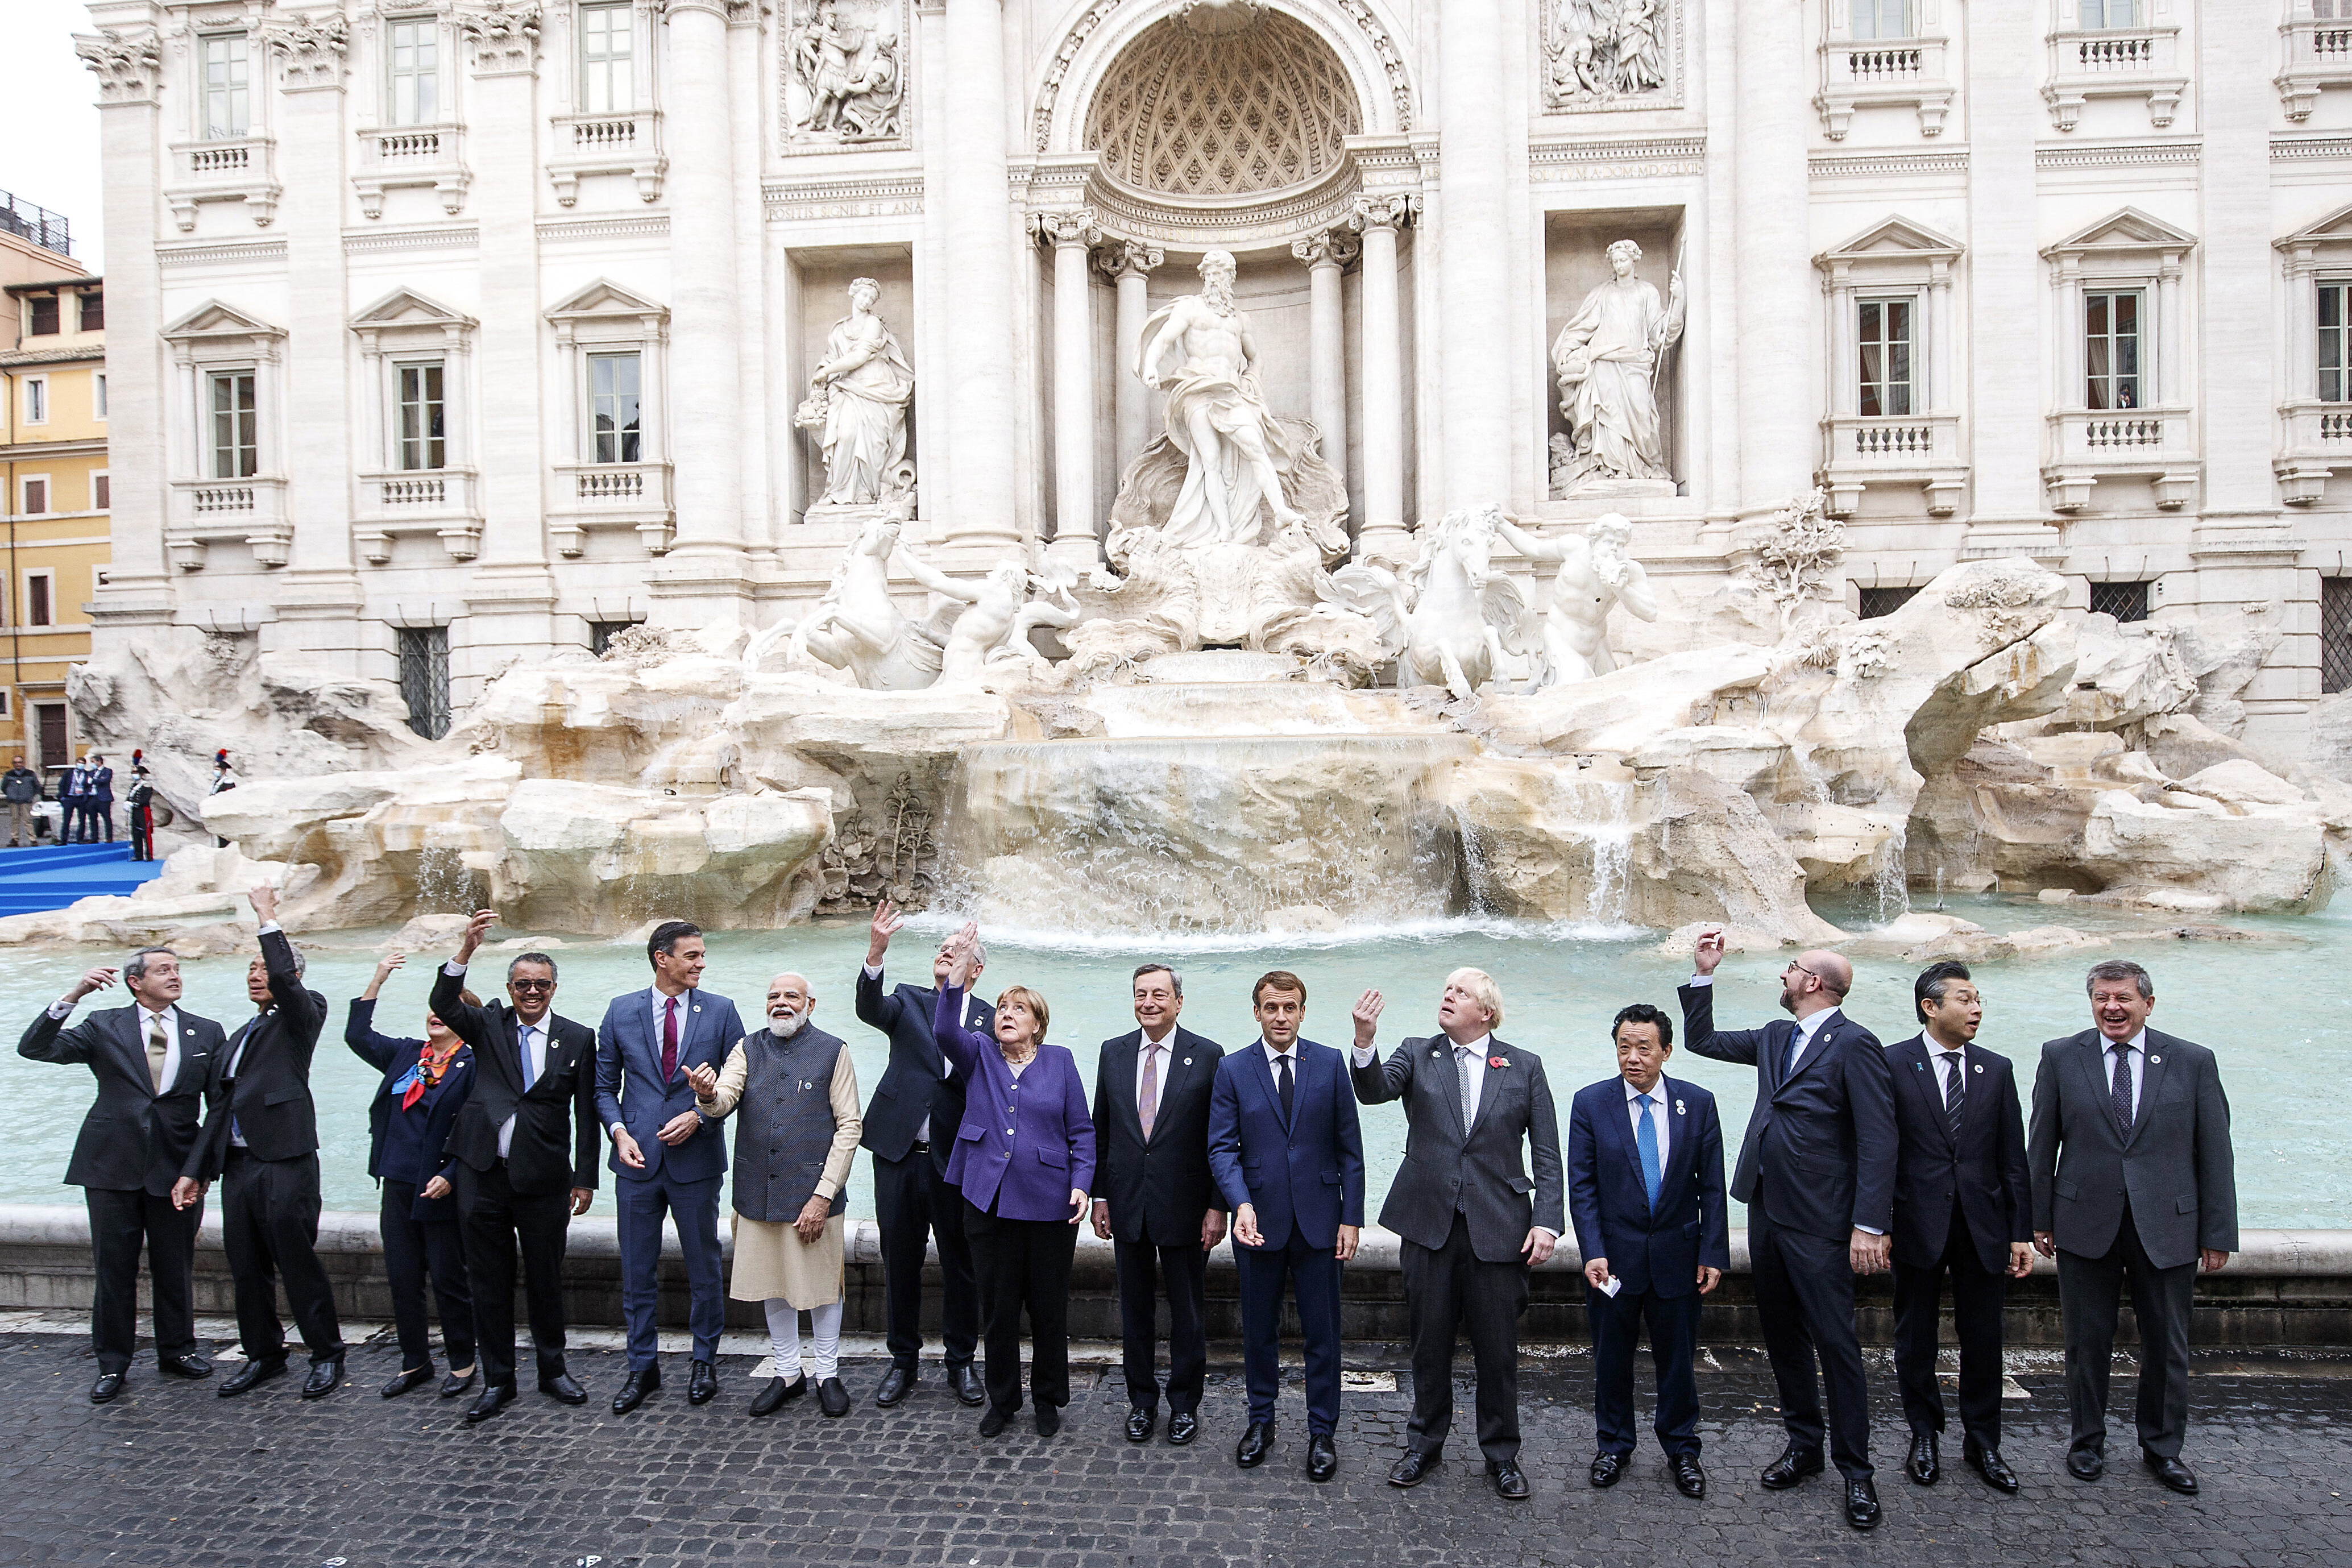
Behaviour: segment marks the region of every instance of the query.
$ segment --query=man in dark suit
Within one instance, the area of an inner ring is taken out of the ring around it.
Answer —
[[[721,1124],[699,1112],[688,1069],[719,1067],[744,1031],[732,1001],[699,989],[707,957],[704,934],[693,923],[672,920],[656,926],[646,945],[654,984],[612,1000],[598,1033],[596,1077],[598,1116],[612,1137],[629,1370],[612,1405],[615,1414],[628,1414],[660,1385],[656,1315],[664,1213],[674,1220],[688,1268],[692,1348],[688,1399],[698,1406],[716,1395],[715,1361],[726,1310],[717,1216],[727,1160]]]
[[[151,1264],[158,1366],[165,1375],[198,1379],[211,1375],[211,1363],[198,1350],[193,1311],[193,1253],[203,1205],[175,1209],[170,1194],[196,1141],[212,1061],[226,1039],[219,1025],[180,1009],[183,983],[177,957],[166,947],[148,947],[134,952],[121,968],[131,1005],[97,1012],[69,1030],[64,1023],[83,998],[113,984],[115,970],[94,968],[33,1021],[19,1042],[19,1055],[27,1059],[90,1068],[99,1091],[79,1134],[64,1181],[85,1187],[96,1279],[90,1331],[100,1374],[89,1394],[93,1404],[106,1404],[121,1394],[135,1345],[138,1267],[143,1244]]]
[[[1378,990],[1365,992],[1353,1011],[1352,1084],[1362,1104],[1406,1101],[1408,1142],[1379,1222],[1402,1238],[1401,1265],[1412,1321],[1414,1401],[1403,1453],[1389,1472],[1389,1484],[1405,1489],[1418,1484],[1441,1458],[1453,1415],[1452,1373],[1457,1334],[1466,1329],[1476,1370],[1476,1436],[1493,1487],[1507,1500],[1528,1500],[1530,1489],[1518,1464],[1520,1432],[1517,1400],[1517,1325],[1529,1299],[1528,1268],[1548,1260],[1564,1226],[1562,1166],[1554,1100],[1539,1057],[1493,1037],[1504,1016],[1498,989],[1486,973],[1465,967],[1448,975],[1438,1006],[1439,1035],[1408,1038],[1383,1062],[1376,1059],[1373,1040],[1384,1001]]]
[[[1129,1442],[1145,1443],[1156,1426],[1160,1392],[1156,1374],[1157,1302],[1163,1282],[1170,1315],[1170,1442],[1189,1445],[1198,1434],[1197,1410],[1206,1379],[1205,1274],[1207,1256],[1224,1237],[1227,1216],[1208,1164],[1207,1118],[1212,1086],[1223,1048],[1177,1024],[1183,1004],[1181,975],[1166,964],[1146,963],[1133,972],[1133,1005],[1139,1030],[1102,1043],[1093,1116],[1099,1149],[1092,1222],[1097,1237],[1113,1241],[1120,1305],[1124,1368],[1130,1403],[1125,1432]]]
[[[1974,1045],[1984,1008],[1968,968],[1949,961],[1928,966],[1915,982],[1915,1005],[1924,1033],[1888,1047],[1899,1140],[1893,1232],[1896,1373],[1912,1441],[1906,1471],[1916,1484],[1933,1485],[1939,1476],[1938,1436],[1946,1425],[1937,1366],[1940,1293],[1946,1276],[1950,1278],[1959,1352],[1958,1399],[1967,1461],[1997,1490],[2015,1493],[2020,1484],[2000,1455],[2002,1314],[2007,1279],[2029,1273],[2031,1200],[2020,1100],[2010,1059]]]
[[[2080,1480],[2103,1475],[2109,1369],[2123,1285],[2129,1279],[2142,1361],[2135,1422],[2144,1462],[2162,1485],[2188,1496],[2198,1492],[2197,1477],[2181,1460],[2188,1398],[2188,1334],[2196,1269],[2221,1270],[2239,1244],[2230,1112],[2212,1051],[2146,1026],[2154,1006],[2153,980],[2137,963],[2106,960],[2087,973],[2094,1029],[2044,1044],[2037,1075],[2029,1143],[2035,1247],[2058,1264],[2072,1429],[2067,1468]]]
[[[950,942],[942,941],[935,955],[931,988],[903,984],[886,992],[882,967],[890,939],[904,921],[887,899],[877,905],[856,990],[856,1015],[890,1039],[888,1061],[866,1113],[861,1142],[873,1157],[877,1215],[885,1270],[887,1348],[893,1360],[876,1394],[876,1404],[887,1408],[904,1400],[916,1384],[922,1338],[922,1274],[928,1244],[936,1240],[942,1282],[942,1328],[948,1384],[961,1404],[978,1407],[986,1398],[981,1377],[971,1365],[979,1337],[979,1297],[970,1246],[962,1225],[963,1194],[945,1175],[965,1108],[967,1080],[942,1052],[931,1030],[939,987],[950,968]],[[993,1029],[994,1008],[975,995],[986,950],[976,942],[965,1002],[964,1026],[985,1035]]]
[[[103,842],[114,842],[112,769],[105,764],[102,757],[93,752],[85,761],[83,804],[84,842],[99,842],[100,829],[103,828]]]
[[[260,952],[248,968],[247,988],[257,1013],[212,1057],[206,1119],[173,1192],[174,1205],[192,1211],[215,1174],[223,1180],[224,1237],[246,1364],[216,1391],[233,1396],[284,1372],[288,1352],[276,1305],[280,1281],[312,1363],[301,1397],[322,1398],[341,1385],[345,1360],[331,1287],[315,1250],[321,1200],[319,1142],[309,1076],[327,1012],[327,1001],[302,983],[306,962],[276,922],[277,892],[265,883],[249,895],[257,919]]]
[[[466,967],[497,918],[493,910],[473,915],[456,954],[436,977],[428,1005],[473,1048],[476,1080],[449,1138],[484,1389],[464,1417],[470,1424],[489,1420],[516,1398],[516,1342],[513,1310],[519,1244],[541,1391],[569,1405],[585,1403],[586,1394],[566,1371],[562,1270],[570,1218],[587,1211],[596,1185],[595,1036],[591,1028],[551,1013],[558,978],[555,960],[541,952],[519,954],[508,964],[507,987],[511,1005],[473,1005],[464,999]],[[441,1197],[437,1176],[424,1195]]]
[[[1214,1075],[1208,1131],[1211,1170],[1233,1213],[1233,1234],[1243,1316],[1249,1423],[1235,1457],[1242,1468],[1261,1466],[1272,1447],[1278,1393],[1281,1310],[1286,1282],[1291,1287],[1303,1332],[1309,1434],[1305,1471],[1318,1484],[1336,1474],[1335,1429],[1340,1407],[1341,1271],[1357,1250],[1364,1211],[1364,1168],[1358,1111],[1339,1051],[1299,1037],[1306,1001],[1305,983],[1291,973],[1275,970],[1258,979],[1252,993],[1261,1041],[1223,1057]]]
[[[1753,1030],[1718,1032],[1714,1026],[1712,977],[1726,951],[1722,933],[1712,930],[1696,940],[1694,979],[1679,993],[1689,1048],[1699,1055],[1757,1068],[1759,1088],[1731,1192],[1747,1206],[1758,1316],[1779,1389],[1789,1446],[1759,1479],[1767,1489],[1790,1489],[1823,1468],[1821,1379],[1827,1386],[1829,1447],[1844,1480],[1844,1517],[1855,1529],[1874,1529],[1882,1517],[1870,1458],[1866,1384],[1853,1319],[1853,1277],[1884,1271],[1887,1264],[1896,1146],[1890,1075],[1884,1048],[1871,1033],[1844,1017],[1839,1006],[1852,984],[1852,966],[1838,953],[1817,950],[1800,954],[1781,973],[1781,1005],[1794,1018]]]

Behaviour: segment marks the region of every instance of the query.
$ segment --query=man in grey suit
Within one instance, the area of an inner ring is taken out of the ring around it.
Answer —
[[[1406,1039],[1385,1062],[1375,1060],[1372,1042],[1384,1001],[1378,990],[1366,992],[1354,1009],[1353,1087],[1361,1104],[1405,1100],[1409,1143],[1379,1222],[1402,1237],[1402,1270],[1412,1316],[1414,1399],[1404,1453],[1389,1472],[1391,1486],[1418,1485],[1441,1456],[1452,1420],[1452,1372],[1457,1331],[1466,1327],[1475,1364],[1477,1435],[1492,1485],[1506,1500],[1527,1500],[1530,1490],[1517,1462],[1520,1436],[1517,1399],[1517,1324],[1529,1299],[1528,1268],[1548,1260],[1565,1225],[1563,1169],[1555,1106],[1539,1058],[1493,1037],[1504,1016],[1499,990],[1485,972],[1465,967],[1448,975],[1438,1010],[1440,1035]]]
[[[2139,1331],[2142,1365],[2135,1420],[2144,1462],[2161,1484],[2186,1496],[2198,1492],[2196,1475],[2180,1460],[2188,1404],[2188,1334],[2196,1268],[2218,1271],[2239,1245],[2229,1107],[2210,1049],[2146,1026],[2155,1004],[2152,980],[2137,963],[2112,959],[2091,967],[2086,983],[2095,1027],[2044,1045],[2034,1088],[2029,1148],[2035,1247],[2058,1265],[2072,1430],[2067,1468],[2078,1480],[2095,1480],[2103,1474],[2109,1369],[2122,1289],[2128,1278]]]

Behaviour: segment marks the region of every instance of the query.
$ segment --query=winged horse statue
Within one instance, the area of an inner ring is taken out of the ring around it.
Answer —
[[[1366,562],[1340,567],[1318,586],[1321,597],[1370,617],[1379,633],[1383,656],[1396,660],[1398,686],[1443,684],[1456,700],[1468,698],[1497,676],[1504,654],[1523,654],[1528,609],[1518,584],[1493,571],[1490,559],[1504,520],[1499,506],[1458,510],[1422,534],[1420,554],[1399,574]]]

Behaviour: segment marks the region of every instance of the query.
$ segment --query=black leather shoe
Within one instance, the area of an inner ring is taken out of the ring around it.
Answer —
[[[918,1380],[912,1370],[894,1364],[886,1373],[875,1394],[875,1402],[878,1407],[891,1408],[906,1399]]]
[[[1125,1440],[1134,1444],[1140,1444],[1149,1441],[1157,1426],[1158,1414],[1156,1409],[1148,1409],[1139,1406],[1130,1406],[1125,1427]]]
[[[541,1375],[538,1384],[539,1391],[568,1405],[577,1406],[587,1403],[587,1392],[565,1370]]]
[[[1059,1407],[1039,1400],[1034,1406],[1034,1425],[1037,1435],[1042,1437],[1052,1437],[1058,1432],[1061,1423],[1061,1416]]]
[[[1705,1499],[1706,1484],[1705,1475],[1697,1458],[1688,1455],[1680,1455],[1670,1458],[1670,1467],[1675,1485],[1684,1496],[1696,1500]]]
[[[2100,1479],[2104,1474],[2104,1458],[2097,1451],[2075,1448],[2068,1453],[2065,1463],[2069,1474],[2078,1480],[2094,1481]]]
[[[200,1352],[190,1352],[174,1356],[159,1356],[158,1363],[159,1371],[167,1376],[194,1380],[201,1380],[211,1376],[214,1369],[210,1361]]]
[[[306,1400],[323,1398],[334,1393],[343,1384],[344,1356],[339,1353],[325,1360],[313,1363],[299,1395]]]
[[[970,1363],[948,1367],[947,1374],[948,1384],[957,1399],[967,1407],[978,1407],[985,1403],[986,1397],[983,1381],[979,1372]]]
[[[1309,1480],[1318,1483],[1328,1482],[1335,1474],[1337,1468],[1336,1449],[1331,1434],[1310,1434],[1305,1469]]]
[[[1612,1452],[1597,1453],[1591,1462],[1589,1473],[1590,1484],[1596,1489],[1605,1489],[1615,1485],[1622,1478],[1626,1468],[1626,1456]]]
[[[1906,1465],[1906,1472],[1914,1483],[1923,1486],[1934,1486],[1939,1478],[1940,1470],[1937,1439],[1932,1433],[1914,1434]]]
[[[1489,1479],[1497,1495],[1506,1500],[1527,1501],[1530,1495],[1529,1486],[1517,1462],[1514,1460],[1490,1461],[1487,1466]]]
[[[432,1367],[425,1367],[400,1370],[379,1389],[381,1396],[387,1399],[397,1397],[430,1380],[433,1374]]]
[[[1013,1412],[991,1407],[982,1417],[979,1427],[980,1435],[984,1438],[992,1438],[1001,1435],[1009,1424]]]
[[[1438,1456],[1407,1448],[1391,1467],[1386,1479],[1389,1485],[1402,1489],[1409,1489],[1421,1483],[1434,1468],[1438,1461]]]
[[[801,1396],[808,1391],[808,1382],[804,1373],[789,1381],[780,1377],[772,1377],[754,1398],[748,1413],[756,1418],[769,1416],[788,1401]]]
[[[662,1385],[658,1366],[630,1370],[622,1388],[613,1398],[611,1407],[614,1414],[624,1415],[633,1411]]]
[[[491,1418],[518,1398],[516,1386],[509,1383],[487,1384],[478,1398],[466,1411],[463,1419],[467,1425],[479,1424]]]
[[[2004,1493],[2016,1493],[2020,1489],[2020,1483],[1995,1448],[1987,1448],[1970,1439],[1964,1442],[1964,1458],[1987,1484]]]
[[[823,1414],[829,1418],[842,1418],[849,1413],[853,1402],[845,1386],[836,1375],[824,1380],[817,1390],[819,1406]]]
[[[719,1387],[712,1363],[706,1361],[696,1361],[691,1363],[688,1397],[691,1405],[698,1405],[707,1403],[718,1394]]]
[[[1881,1521],[1881,1510],[1874,1483],[1866,1479],[1846,1481],[1844,1491],[1844,1514],[1847,1522],[1855,1529],[1865,1531],[1874,1529]]]
[[[1822,1456],[1819,1451],[1803,1452],[1791,1444],[1759,1477],[1760,1484],[1767,1489],[1780,1490],[1793,1488],[1809,1477],[1822,1473],[1824,1467]]]
[[[1235,1451],[1235,1458],[1238,1467],[1245,1468],[1256,1468],[1264,1463],[1273,1447],[1274,1426],[1272,1423],[1254,1423],[1249,1425]]]
[[[2163,1486],[2181,1495],[2193,1496],[2199,1492],[2199,1483],[2193,1471],[2177,1458],[2166,1458],[2143,1448],[2143,1460],[2146,1467]]]
[[[121,1394],[126,1384],[125,1373],[101,1373],[95,1381],[89,1392],[89,1401],[94,1405],[102,1405],[111,1402]]]
[[[1169,1443],[1175,1446],[1187,1446],[1197,1437],[1199,1427],[1197,1415],[1191,1412],[1178,1412],[1171,1415],[1168,1431]]]
[[[469,1368],[462,1373],[452,1372],[444,1378],[439,1388],[439,1397],[446,1399],[455,1398],[472,1386],[478,1374],[476,1368]]]
[[[261,1383],[282,1375],[287,1368],[287,1362],[283,1357],[273,1360],[246,1362],[237,1372],[225,1380],[215,1391],[219,1396],[229,1397],[242,1394]]]

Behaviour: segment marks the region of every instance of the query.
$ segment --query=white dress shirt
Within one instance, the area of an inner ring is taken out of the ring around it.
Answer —
[[[167,1042],[163,1071],[163,1083],[167,1089],[175,1080],[181,1062],[180,1028],[176,1008],[169,1005],[160,1012],[152,1012],[135,1001],[133,1005],[138,1049],[143,1061],[149,1036],[154,1024],[161,1022]],[[47,1010],[51,1018],[62,1021],[70,1016],[77,1004],[60,998]]]
[[[1968,1070],[1963,1049],[1946,1048],[1930,1037],[1927,1042],[1929,1069],[1935,1079],[1941,1104],[1948,1113],[1951,1107],[1950,1087],[1952,1070],[1955,1066],[1962,1072]]]
[[[964,994],[959,1023],[969,1028],[973,996],[968,986]],[[930,1142],[930,1121],[927,1112],[914,1134],[918,1142],[927,1143]],[[868,964],[862,966],[864,974],[869,979],[879,980],[884,973],[880,966]],[[952,1064],[942,1049],[941,1079],[952,1074]]]
[[[1647,1108],[1654,1131],[1662,1178],[1671,1141],[1671,1121],[1668,1115],[1666,1083],[1662,1073],[1648,1093],[1653,1103]],[[1644,1094],[1629,1081],[1623,1084],[1629,1120],[1629,1130],[1638,1150],[1640,1121],[1644,1110],[1640,1099]]]
[[[521,1047],[530,1063],[530,1081],[534,1086],[543,1072],[548,1044],[547,1016],[543,1014],[539,1023],[526,1026],[518,1017],[516,1026]],[[498,1140],[499,1157],[503,1160],[509,1157],[518,1113],[511,1113],[499,1126]],[[461,979],[467,972],[467,966],[453,960],[444,964],[444,973]]]
[[[654,1022],[656,1060],[666,1026],[663,1016],[666,1005],[690,1010],[693,1005],[688,993],[682,992],[676,996],[666,996],[656,987],[649,987],[645,994],[648,997]],[[677,1026],[681,1051],[688,1026],[687,1019],[682,1012]],[[625,1121],[616,1119],[608,1128],[608,1133],[617,1133],[625,1130]]]
[[[1468,1088],[1464,1110],[1465,1126],[1475,1120],[1483,1090],[1486,1058],[1491,1047],[1491,1033],[1470,1042],[1454,1045],[1448,1037],[1436,1037],[1447,1040],[1453,1060],[1449,1063],[1461,1081],[1461,1053],[1469,1052],[1475,1059],[1467,1078]],[[1376,1053],[1376,1047],[1353,1047],[1351,1050],[1352,1065],[1358,1068],[1370,1066]]]
[[[2124,1045],[2131,1068],[2130,1093],[2134,1125],[2137,1124],[2147,1064],[2147,1033],[2144,1027]],[[2116,1057],[2115,1042],[2102,1034],[2099,1040],[2103,1079],[2111,1106],[2115,1079]]]

